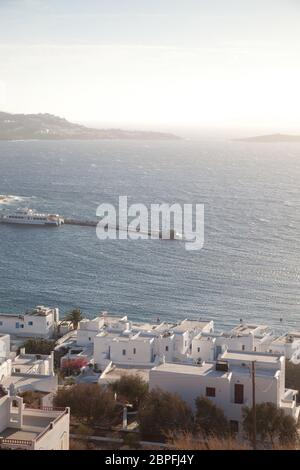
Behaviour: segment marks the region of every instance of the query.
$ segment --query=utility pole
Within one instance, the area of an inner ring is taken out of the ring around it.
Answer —
[[[256,450],[256,407],[255,388],[255,361],[252,361],[252,402],[253,422],[253,450]]]

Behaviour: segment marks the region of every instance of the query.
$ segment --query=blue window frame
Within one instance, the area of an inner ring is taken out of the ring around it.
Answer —
[[[18,328],[20,327],[19,321],[18,323],[17,321],[15,327]]]

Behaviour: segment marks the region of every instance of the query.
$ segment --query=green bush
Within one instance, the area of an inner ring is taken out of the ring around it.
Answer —
[[[50,340],[39,338],[31,338],[24,342],[23,346],[25,349],[25,353],[29,354],[33,354],[50,355],[52,351],[53,351],[55,346],[55,342],[54,340]]]
[[[120,408],[116,403],[114,396],[111,390],[101,387],[96,384],[76,384],[76,385],[60,388],[54,398],[54,405],[60,407],[70,407],[71,415],[80,418],[90,424],[100,423],[103,424],[111,424],[121,419],[121,412]]]
[[[111,384],[110,387],[115,394],[116,392],[119,401],[126,402],[131,404],[135,407],[138,407],[146,397],[148,392],[148,385],[142,378],[137,375],[123,375],[119,380]]]
[[[224,414],[223,410],[216,406],[212,401],[207,398],[203,397],[198,397],[196,400],[195,431],[201,434],[207,436],[223,437],[228,436],[230,428],[229,423],[227,419]]]
[[[190,431],[193,427],[193,417],[192,412],[188,405],[178,395],[163,391],[159,389],[153,389],[147,396],[138,409],[138,419],[140,427],[140,432],[143,439],[164,440],[168,437],[168,434],[178,431]]]

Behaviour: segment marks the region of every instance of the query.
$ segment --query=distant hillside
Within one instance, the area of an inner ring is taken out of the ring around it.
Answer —
[[[27,140],[31,139],[46,140],[61,140],[65,139],[84,140],[113,139],[161,140],[176,140],[180,138],[172,134],[146,131],[130,131],[119,129],[96,129],[83,126],[83,125],[71,123],[65,119],[49,114],[13,114],[0,112],[0,140]]]
[[[246,138],[235,139],[239,141],[251,142],[272,143],[272,142],[276,143],[277,142],[300,142],[300,135],[292,135],[282,134],[278,133],[278,134],[265,135]]]

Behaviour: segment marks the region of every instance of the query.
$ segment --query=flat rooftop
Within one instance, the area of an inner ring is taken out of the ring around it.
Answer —
[[[132,330],[136,331],[140,330],[145,331],[153,331],[157,330],[164,325],[160,324],[152,324],[147,322],[143,323],[142,322],[140,323],[134,322],[136,323],[132,323],[131,328],[132,326]]]
[[[142,379],[147,382],[149,382],[149,378],[150,368],[129,368],[117,366],[113,367],[110,371],[105,374],[104,379],[105,380],[111,381],[115,381],[119,380],[122,376],[127,375],[133,376],[137,375]]]
[[[35,309],[18,314],[2,313],[0,313],[0,317],[12,318],[16,318],[20,319],[25,317],[28,316],[39,316],[44,317],[52,313],[53,313],[53,309],[49,308],[44,309],[46,310],[37,310]]]
[[[258,334],[262,332],[263,331],[265,332],[270,331],[270,327],[266,325],[242,323],[239,325],[238,325],[231,330],[232,333],[237,332],[245,334],[248,333],[253,332],[251,333],[256,333],[256,329]]]
[[[37,374],[27,374],[26,372],[22,372],[21,374],[4,377],[1,382],[1,383],[5,388],[9,388],[9,387],[12,383],[16,388],[21,390],[21,389],[29,387],[29,389],[39,385],[42,376]],[[48,376],[43,376],[46,377]]]
[[[206,373],[213,368],[213,364],[209,363],[205,363],[201,365],[195,365],[171,363],[166,362],[155,367],[152,369],[154,370],[166,372],[178,373],[182,374],[195,375],[204,374]]]
[[[21,428],[13,428],[7,427],[0,433],[0,437],[12,439],[25,440],[32,440],[40,434],[52,422],[55,418],[64,413],[63,411],[47,411],[36,409],[25,409],[23,412],[23,424]]]
[[[225,378],[227,379],[231,373],[230,371],[221,371],[215,370],[215,366],[214,363],[204,363],[201,365],[196,365],[168,363],[167,362],[157,366],[152,369],[154,371],[172,373],[181,374],[183,375],[204,376],[208,375],[212,377]]]
[[[38,436],[39,432],[29,431],[28,431],[21,429],[21,430],[14,428],[6,428],[0,433],[0,437],[3,438],[7,439],[24,440],[32,441],[33,440]]]
[[[250,362],[254,362],[252,361],[272,364],[276,364],[278,363],[281,356],[281,354],[274,354],[253,352],[231,351],[226,350],[221,356],[221,360],[232,360]]]
[[[112,339],[121,337],[126,338],[130,338],[136,335],[136,333],[131,332],[133,331],[128,331],[128,333],[125,333],[121,331],[113,331],[101,330],[103,331],[99,331],[99,333],[95,336],[100,337],[104,337]]]
[[[121,322],[127,323],[128,319],[126,315],[121,316],[117,316],[105,314],[101,314],[96,318],[103,319],[105,324]]]
[[[26,355],[20,355],[16,357],[13,361],[13,365],[27,365],[38,364],[42,363],[45,359],[49,359],[51,357],[47,355],[28,355],[24,354]]]
[[[113,341],[116,342],[130,342],[130,341],[146,343],[150,343],[154,341],[153,337],[141,336],[139,334],[135,334],[135,335],[128,336],[124,336],[120,335],[114,338]]]
[[[212,321],[213,320],[193,320],[185,319],[173,328],[172,328],[174,332],[183,332],[187,330],[192,330],[197,329],[201,330],[209,325]]]

